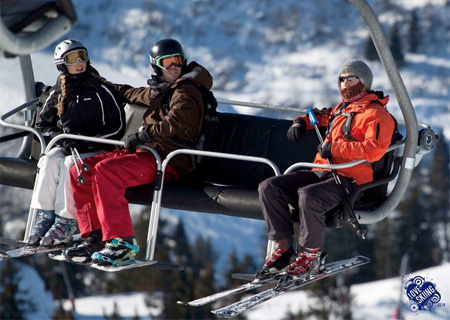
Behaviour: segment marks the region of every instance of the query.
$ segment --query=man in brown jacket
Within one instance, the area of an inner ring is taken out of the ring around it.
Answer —
[[[140,131],[128,136],[125,140],[125,149],[120,149],[86,159],[85,163],[89,164],[91,168],[86,174],[86,183],[77,184],[77,171],[73,167],[71,171],[71,180],[81,236],[86,239],[81,245],[66,251],[67,260],[75,262],[91,262],[107,265],[116,265],[134,259],[140,248],[135,238],[127,200],[124,195],[126,188],[155,182],[156,166],[154,157],[151,153],[135,148],[140,144],[146,144],[156,149],[163,158],[178,148],[174,140],[196,141],[200,134],[203,118],[203,101],[199,86],[210,90],[212,86],[212,77],[206,69],[195,62],[187,63],[183,49],[178,41],[171,39],[164,39],[154,43],[150,51],[151,64],[156,73],[148,81],[149,87],[136,88],[126,85],[115,85],[115,91],[130,103],[140,105],[148,108],[144,116],[144,125]],[[192,170],[191,156],[178,156],[167,166],[166,179],[176,179]]]

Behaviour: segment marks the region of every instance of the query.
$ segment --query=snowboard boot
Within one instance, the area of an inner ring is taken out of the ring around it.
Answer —
[[[27,245],[32,246],[38,246],[41,240],[54,223],[55,219],[55,215],[54,210],[43,210],[39,209],[37,213],[38,214],[38,218],[37,222],[32,230],[30,235],[27,240]]]
[[[102,241],[102,234],[101,230],[96,230],[91,232],[88,238],[86,238],[79,246],[69,248],[65,250],[65,255],[66,259],[70,262],[82,264],[86,264],[92,262],[91,257],[92,254],[104,248],[105,244]]]
[[[72,237],[76,230],[76,219],[71,219],[65,218],[55,215],[55,222],[52,226],[47,232],[44,237],[41,241],[41,245],[47,247],[63,244],[67,244],[71,241]]]
[[[104,249],[98,252],[96,252],[92,255],[92,259],[93,263],[100,265],[109,266],[116,266],[122,264],[126,262],[132,262],[135,258],[139,251],[139,246],[135,237],[131,236],[123,239],[121,238],[115,238],[107,242]]]
[[[303,249],[293,263],[289,267],[285,273],[293,279],[293,280],[304,279],[318,272],[321,262],[321,253],[320,248],[312,249],[307,248],[303,248]]]
[[[290,265],[291,259],[294,255],[294,251],[292,247],[292,241],[284,240],[280,241],[276,241],[275,251],[272,254],[266,261],[261,270],[255,275],[255,279],[261,280],[272,277],[277,274],[283,271]]]

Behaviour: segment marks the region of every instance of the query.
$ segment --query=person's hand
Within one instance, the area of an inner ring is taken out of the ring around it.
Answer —
[[[125,147],[126,148],[128,152],[132,153],[136,152],[136,149],[137,145],[146,143],[147,142],[154,141],[152,137],[149,134],[148,129],[149,131],[149,126],[144,126],[143,130],[139,132],[132,134],[126,137],[124,141]]]
[[[290,141],[295,143],[298,144],[303,140],[306,134],[306,128],[307,126],[305,121],[301,118],[296,118],[293,123],[289,129],[287,133],[287,137]]]
[[[327,159],[331,158],[332,156],[331,147],[331,143],[329,142],[323,142],[321,145],[320,143],[317,149],[318,153],[320,154],[322,158]]]
[[[64,155],[67,156],[71,155],[72,154],[72,150],[70,149],[77,147],[77,146],[79,142],[75,141],[72,141],[68,139],[62,139],[62,142],[60,143],[61,149]]]

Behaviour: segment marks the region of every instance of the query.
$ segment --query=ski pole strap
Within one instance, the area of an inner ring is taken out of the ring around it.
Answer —
[[[315,116],[314,112],[312,108],[308,108],[310,109],[307,109],[306,114],[308,115],[311,125],[317,125],[318,123],[318,122]]]

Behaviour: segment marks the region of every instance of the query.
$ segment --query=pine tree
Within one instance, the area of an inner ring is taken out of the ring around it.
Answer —
[[[391,218],[387,217],[376,225],[375,238],[376,236],[374,254],[375,260],[374,262],[376,279],[384,279],[398,275],[393,273],[392,264],[392,255],[391,244],[392,240],[391,229]]]
[[[443,235],[442,240],[442,253],[444,261],[450,261],[450,234],[449,236],[448,231],[450,220],[450,202],[449,198],[450,184],[450,172],[449,168],[450,160],[450,154],[449,147],[442,130],[439,135],[440,136],[433,151],[433,159],[431,165],[429,176],[430,176],[429,183],[430,188],[429,203],[429,210],[433,217],[433,228],[438,234],[441,229]]]
[[[389,45],[394,59],[398,67],[400,68],[403,66],[404,62],[404,58],[403,47],[401,37],[399,24],[395,23],[389,38]]]
[[[22,312],[15,298],[15,294],[19,291],[18,287],[21,279],[17,275],[17,268],[14,261],[10,260],[5,261],[1,262],[2,266],[0,266],[1,272],[0,276],[1,282],[2,290],[0,290],[0,319],[19,319],[23,318]]]
[[[174,234],[171,240],[175,242],[175,245],[168,250],[169,256],[173,256],[174,263],[185,267],[184,271],[165,272],[166,281],[167,283],[164,288],[164,313],[167,318],[172,319],[188,319],[192,318],[193,309],[177,305],[177,301],[188,301],[194,299],[194,287],[195,277],[193,276],[194,270],[191,266],[192,262],[192,249],[187,238],[184,225],[182,221],[180,221],[177,226]]]
[[[122,319],[120,315],[120,310],[116,301],[114,301],[113,307],[113,311],[111,315],[105,319],[114,320],[118,320]]]
[[[415,53],[419,52],[420,46],[420,42],[422,38],[421,35],[419,23],[419,19],[417,14],[417,10],[413,10],[410,17],[408,27],[408,39],[407,37],[408,44],[408,48],[409,52],[414,53]]]
[[[225,272],[226,278],[226,287],[229,288],[240,285],[241,281],[237,279],[234,279],[230,276],[234,273],[242,273],[245,271],[242,271],[242,266],[237,255],[236,249],[234,247],[233,249],[229,256],[228,257],[228,261],[227,265],[228,267]]]
[[[380,59],[375,47],[375,46],[371,37],[369,36],[366,42],[364,49],[364,56],[367,60],[372,61],[380,61]]]
[[[393,237],[393,272],[399,271],[401,258],[404,253],[409,253],[410,257],[411,272],[422,269],[438,264],[436,253],[437,245],[434,233],[429,220],[429,213],[426,209],[426,201],[422,190],[424,185],[422,177],[418,166],[413,172],[408,193],[398,207],[400,214],[397,220]]]

